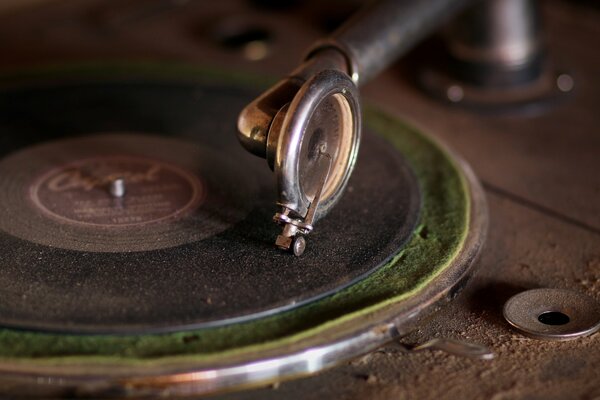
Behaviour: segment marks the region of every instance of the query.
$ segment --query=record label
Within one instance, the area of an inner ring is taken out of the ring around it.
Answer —
[[[0,230],[27,241],[58,248],[91,252],[116,252],[149,251],[174,247],[204,240],[228,229],[245,218],[255,204],[257,188],[252,176],[241,179],[245,171],[210,148],[199,146],[193,142],[138,133],[112,132],[49,141],[29,146],[0,159],[0,208],[10,211],[0,221]]]
[[[147,159],[125,156],[105,156],[80,160],[51,170],[39,178],[31,185],[29,195],[34,204],[47,215],[65,222],[87,225],[116,226],[138,226],[184,215],[201,204],[204,191],[201,181],[195,176],[176,166],[157,160]],[[111,194],[111,184],[120,183],[123,193],[119,195]]]

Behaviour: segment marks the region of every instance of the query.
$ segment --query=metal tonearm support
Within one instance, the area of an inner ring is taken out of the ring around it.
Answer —
[[[314,223],[331,209],[341,197],[354,167],[359,148],[362,123],[357,85],[370,80],[434,29],[463,8],[469,0],[385,0],[370,4],[330,36],[312,45],[303,63],[290,74],[245,107],[238,118],[238,137],[243,147],[255,155],[265,158],[276,177],[279,209],[274,218],[284,228],[276,243],[281,248],[292,250],[298,256],[304,251],[305,239],[297,240],[312,231]],[[321,164],[325,153],[328,164],[325,174]]]

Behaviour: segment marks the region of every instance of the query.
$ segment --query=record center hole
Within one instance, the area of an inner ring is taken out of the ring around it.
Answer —
[[[570,322],[570,317],[565,314],[561,312],[555,311],[548,311],[550,312],[545,312],[539,315],[538,318],[539,322],[548,325],[564,325]]]

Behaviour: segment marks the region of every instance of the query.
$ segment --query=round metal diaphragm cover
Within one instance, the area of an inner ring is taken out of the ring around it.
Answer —
[[[327,173],[327,178],[323,186],[315,220],[325,215],[340,198],[346,186],[355,164],[360,142],[361,126],[361,114],[358,90],[350,78],[345,73],[334,70],[324,70],[304,83],[289,105],[279,131],[274,160],[274,167],[279,193],[278,204],[304,217],[322,183],[323,176]]]

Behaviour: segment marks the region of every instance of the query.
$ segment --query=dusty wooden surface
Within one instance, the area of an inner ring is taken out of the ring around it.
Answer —
[[[500,315],[504,300],[523,289],[539,287],[571,288],[600,299],[600,54],[596,43],[600,34],[600,9],[591,5],[555,0],[543,2],[549,52],[559,65],[572,72],[576,87],[566,102],[536,117],[484,116],[437,102],[424,95],[408,81],[405,64],[394,67],[363,89],[366,100],[442,138],[469,161],[487,189],[491,223],[488,240],[480,261],[480,272],[460,297],[405,339],[414,344],[437,336],[467,339],[489,345],[498,355],[492,362],[474,361],[431,351],[406,356],[389,347],[318,375],[264,389],[225,395],[223,399],[273,398],[300,399],[315,398],[376,399],[403,398],[412,399],[445,398],[482,399],[600,399],[600,334],[568,342],[551,342],[529,339],[510,329]],[[84,60],[167,60],[229,67],[277,76],[292,68],[306,46],[324,32],[323,28],[346,15],[347,1],[279,10],[258,9],[243,1],[195,2],[172,2],[153,0],[112,2],[83,0],[42,5],[0,16],[0,47],[3,69]],[[214,37],[227,24],[259,27],[271,33],[268,54],[259,61],[248,60],[241,49],[225,49]]]

